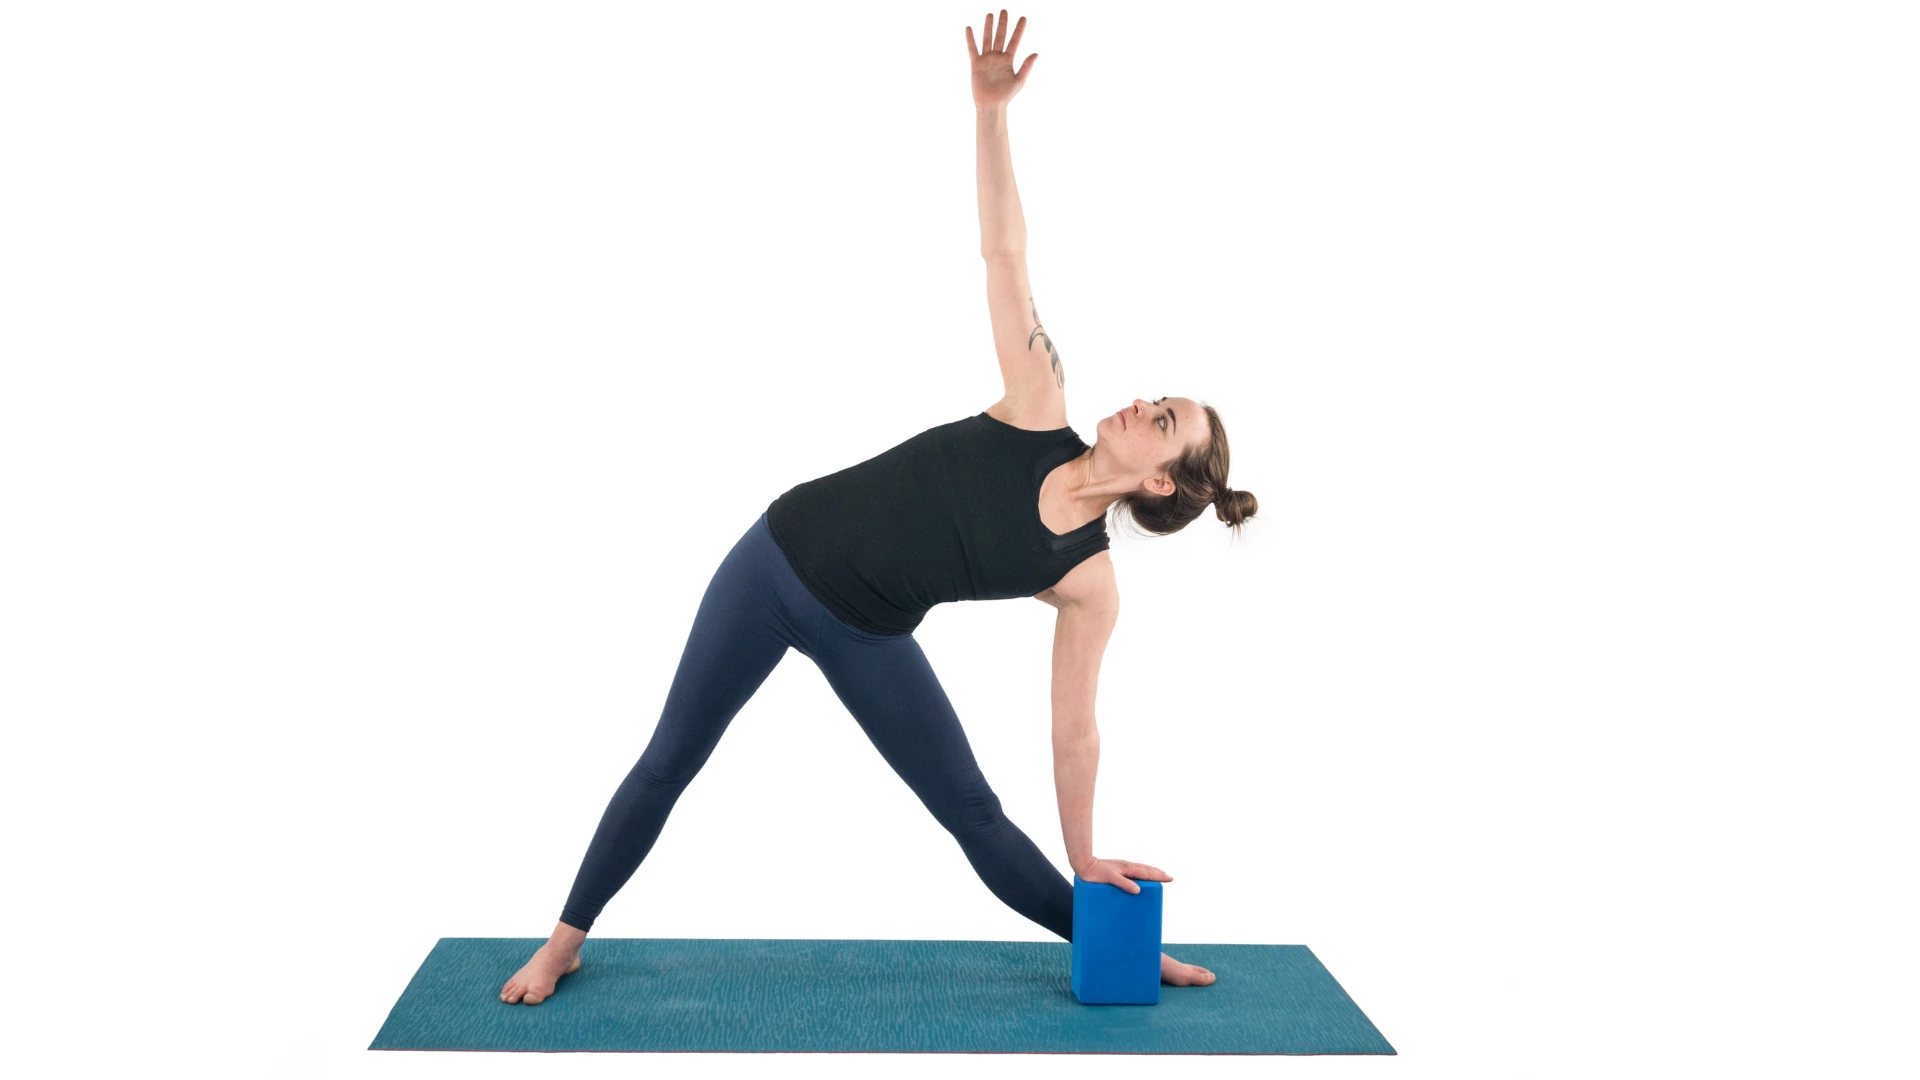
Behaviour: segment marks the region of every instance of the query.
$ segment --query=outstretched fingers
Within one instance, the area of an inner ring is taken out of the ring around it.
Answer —
[[[993,13],[988,13],[981,40],[986,43],[984,49],[977,47],[970,24],[966,28],[967,42],[971,57],[978,60],[984,53],[1011,53],[1016,52],[1023,33],[1026,19],[1022,16],[1015,26],[1011,41],[1006,38],[1007,13],[1003,8],[997,25]]]

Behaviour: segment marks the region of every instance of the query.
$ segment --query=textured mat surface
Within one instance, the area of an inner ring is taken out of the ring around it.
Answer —
[[[369,1050],[1092,1053],[1221,1054],[1395,1054],[1393,1049],[1308,948],[1302,945],[1166,944],[1166,952],[1217,973],[1213,986],[1163,987],[1158,1005],[1082,1006],[1070,990],[1070,944],[1061,942],[824,939],[588,939],[579,971],[562,978],[554,996],[536,1006],[502,1003],[498,991],[544,941],[536,938],[440,938],[408,984]]]

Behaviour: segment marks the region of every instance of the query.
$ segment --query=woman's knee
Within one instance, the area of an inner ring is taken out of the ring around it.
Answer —
[[[1010,823],[1003,811],[1001,801],[982,777],[975,782],[962,785],[949,797],[948,805],[940,808],[939,816],[942,825],[955,834],[963,831],[983,833],[996,831]]]
[[[708,755],[694,753],[667,751],[650,745],[630,771],[629,782],[657,790],[683,790],[702,769]]]

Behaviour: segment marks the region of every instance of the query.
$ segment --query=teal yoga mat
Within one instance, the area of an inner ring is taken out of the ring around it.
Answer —
[[[1156,1005],[1081,1005],[1070,990],[1070,944],[1063,942],[826,939],[591,938],[582,948],[582,967],[561,980],[554,996],[535,1006],[500,1002],[499,990],[544,940],[535,938],[440,938],[411,980],[368,1049],[380,1050],[1258,1054],[1395,1054],[1394,1050],[1308,948],[1302,945],[1166,944],[1166,952],[1217,973],[1213,986],[1163,987]]]

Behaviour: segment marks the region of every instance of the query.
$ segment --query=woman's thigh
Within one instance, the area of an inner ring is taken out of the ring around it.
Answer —
[[[835,692],[882,756],[946,829],[993,825],[1003,817],[1000,803],[981,771],[956,712],[918,642],[911,635],[883,638],[832,633],[837,625],[821,634],[812,657]]]
[[[751,529],[734,546],[711,577],[690,628],[654,735],[640,761],[649,775],[664,780],[689,781],[709,757],[729,724],[798,639],[789,613],[781,600],[766,546],[770,542]]]

